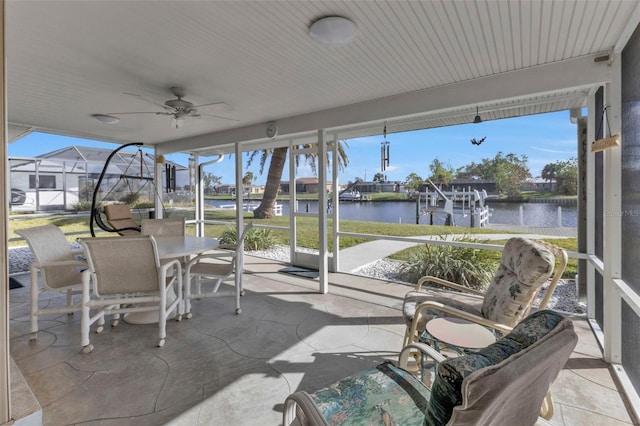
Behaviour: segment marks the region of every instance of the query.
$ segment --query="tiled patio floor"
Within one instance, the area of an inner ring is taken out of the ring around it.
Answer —
[[[95,351],[86,355],[80,353],[79,316],[59,315],[41,319],[38,341],[28,342],[28,287],[10,291],[10,317],[11,353],[42,406],[44,425],[88,424],[97,425],[197,425],[281,425],[282,404],[287,395],[297,390],[313,391],[350,374],[388,359],[395,359],[402,342],[404,327],[400,314],[402,295],[409,289],[405,286],[344,274],[331,274],[330,295],[317,294],[317,281],[276,272],[284,266],[261,258],[247,258],[242,314],[236,317],[232,298],[194,300],[193,319],[168,323],[166,346],[156,348],[157,326],[122,324],[91,336]],[[632,423],[586,321],[577,320],[575,325],[581,339],[575,353],[552,388],[557,412],[552,423],[559,425],[620,425]],[[22,283],[28,284],[28,276],[19,277]],[[62,303],[59,296],[49,303]]]

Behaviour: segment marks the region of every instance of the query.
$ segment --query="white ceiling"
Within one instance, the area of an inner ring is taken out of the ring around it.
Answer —
[[[281,134],[301,134],[319,128],[350,129],[341,136],[381,133],[381,123],[389,122],[388,132],[472,122],[477,106],[485,120],[574,108],[584,106],[586,94],[609,76],[608,61],[594,62],[594,58],[620,50],[640,20],[640,2],[636,0],[434,1],[59,1],[7,0],[5,4],[9,124],[12,134],[28,129],[116,142],[140,141],[170,149],[195,149],[264,137],[264,122],[278,120]],[[121,122],[110,126],[92,119],[91,114],[161,110],[151,103],[125,93],[134,93],[160,104],[171,98],[170,86],[185,87],[185,99],[197,105],[224,101],[225,107],[204,107],[201,112],[231,117],[237,121],[212,118],[188,119],[181,129],[170,128],[170,117],[151,114],[120,116]],[[327,15],[342,15],[354,21],[359,31],[353,43],[334,49],[313,44],[307,32],[311,21]]]

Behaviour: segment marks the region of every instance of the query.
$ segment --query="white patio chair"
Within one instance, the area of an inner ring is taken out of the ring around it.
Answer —
[[[153,235],[154,237],[169,236],[185,236],[185,227],[186,221],[184,217],[172,217],[170,218],[142,219],[141,224],[141,235]]]
[[[155,237],[184,237],[186,234],[185,224],[186,226],[186,219],[183,217],[171,217],[173,218],[142,219],[141,224],[141,235],[151,235]],[[180,260],[182,268],[184,269],[188,260],[188,257],[181,257]],[[161,260],[161,265],[171,261],[166,259]]]
[[[124,313],[157,311],[159,331],[157,347],[163,346],[166,338],[166,321],[169,315],[182,302],[182,269],[177,259],[160,266],[155,239],[151,235],[139,237],[117,237],[81,239],[87,257],[88,269],[82,273],[82,302],[81,340],[84,354],[94,350],[89,338],[90,326],[97,321],[98,325],[96,332],[101,333],[103,329],[105,315],[115,315],[111,326],[117,326],[120,314]],[[167,294],[175,289],[177,297],[171,302],[167,302]],[[90,298],[90,282],[93,281],[94,299]],[[93,316],[90,310],[95,310]]]
[[[236,314],[241,314],[240,297],[243,293],[242,284],[242,264],[244,245],[244,240],[249,230],[253,227],[253,223],[248,223],[237,241],[235,247],[227,246],[229,248],[210,253],[202,254],[191,260],[187,265],[185,275],[185,315],[187,319],[191,318],[191,299],[227,296],[236,295]],[[236,283],[234,291],[219,291],[222,283],[233,277]],[[202,283],[214,286],[208,291],[202,291]],[[195,293],[190,290],[194,278],[196,287]],[[241,274],[235,279],[237,273]],[[203,279],[208,280],[203,283]]]
[[[73,295],[81,293],[81,286],[82,280],[81,273],[82,269],[86,269],[86,262],[75,257],[83,252],[73,251],[64,234],[57,226],[49,224],[41,226],[18,230],[14,231],[26,240],[34,259],[30,267],[31,280],[30,289],[30,340],[37,340],[38,324],[38,316],[64,313],[71,314],[81,310],[81,302],[73,303]],[[66,307],[55,307],[39,308],[39,302],[40,295],[47,291],[66,292]],[[40,273],[42,287],[38,284],[38,273]]]

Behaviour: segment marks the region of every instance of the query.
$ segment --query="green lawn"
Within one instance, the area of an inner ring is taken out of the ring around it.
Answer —
[[[340,222],[340,231],[345,232],[376,235],[413,237],[414,236],[457,234],[462,235],[475,235],[480,241],[483,234],[495,233],[495,231],[478,228],[452,227],[355,221],[345,220]],[[77,238],[90,236],[89,227],[89,215],[65,215],[31,218],[26,215],[19,215],[11,216],[9,223],[10,238],[19,237],[12,231],[51,223],[61,228],[66,234],[80,232],[81,234],[67,236],[69,241],[73,241]],[[319,240],[318,233],[318,222],[316,218],[300,217],[297,221],[297,246],[313,249],[317,249]],[[258,225],[262,224],[289,228],[289,217],[283,216],[262,220],[254,219],[252,213],[244,213],[245,221],[252,221]],[[206,210],[205,217],[210,220],[235,221],[235,210]],[[577,251],[577,238],[567,239],[548,239],[547,241],[572,251]],[[370,240],[364,238],[340,237],[340,249],[351,247]],[[218,237],[229,227],[225,225],[206,225],[206,236],[213,237]],[[193,219],[194,213],[189,209],[168,209],[165,216],[184,216],[188,219]],[[280,244],[289,244],[289,231],[272,230]],[[577,270],[577,261],[570,261],[564,276],[573,278]],[[8,246],[14,246],[25,245],[24,241],[9,241]],[[399,259],[406,258],[406,253],[400,252],[393,257]],[[195,229],[191,225],[187,230],[188,234],[195,235]],[[333,222],[329,220],[328,225],[329,233],[333,232]],[[329,241],[329,250],[333,252],[333,241]],[[104,232],[96,233],[100,236],[113,235]],[[491,241],[492,244],[504,244],[504,241]]]

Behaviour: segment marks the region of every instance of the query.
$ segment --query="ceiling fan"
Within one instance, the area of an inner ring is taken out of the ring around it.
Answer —
[[[170,90],[177,99],[172,99],[168,100],[162,104],[145,98],[139,94],[131,93],[124,93],[124,94],[137,97],[142,100],[161,108],[161,111],[124,112],[101,114],[94,115],[95,118],[103,122],[108,122],[99,119],[105,116],[107,117],[122,115],[143,114],[166,115],[171,117],[171,127],[178,128],[182,127],[186,118],[192,117],[197,118],[205,116],[234,121],[240,121],[235,119],[218,115],[200,112],[198,108],[206,107],[216,105],[225,105],[225,102],[215,102],[199,105],[195,105],[187,100],[183,99],[186,93],[184,89],[180,87],[171,87]]]

